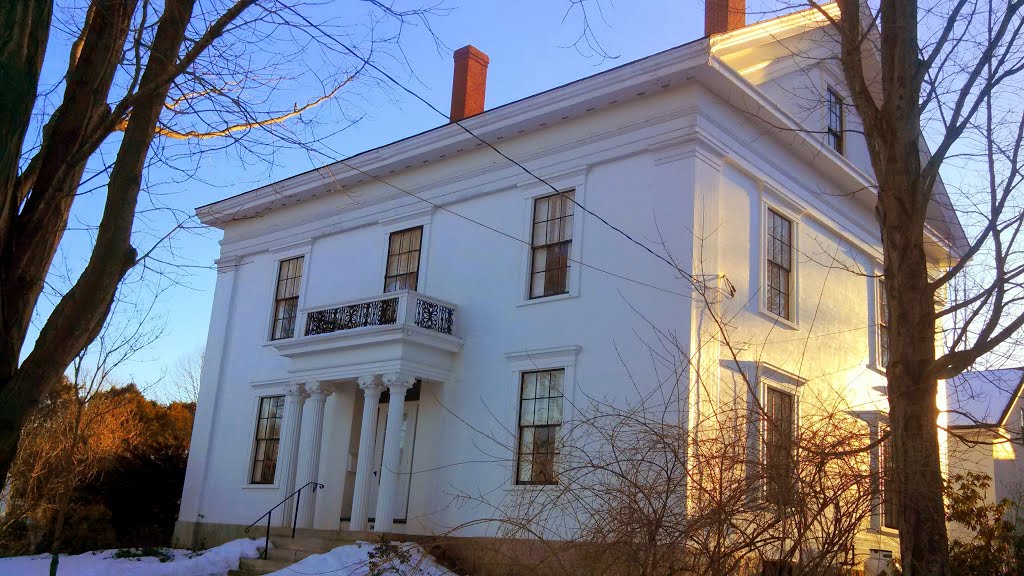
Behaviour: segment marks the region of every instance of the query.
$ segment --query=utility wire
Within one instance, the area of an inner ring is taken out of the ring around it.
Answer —
[[[498,149],[492,144],[478,135],[458,121],[453,121],[450,117],[427,100],[361,55],[291,7],[285,7],[311,27],[340,46],[348,53],[359,60],[366,66],[371,68],[382,75],[396,86],[416,99],[444,118],[449,122],[458,126],[472,137],[488,147],[503,158],[518,167],[527,174],[549,188],[556,194],[563,198],[567,199],[582,210],[595,218],[608,227],[668,265],[686,278],[691,284],[696,285],[697,281],[692,275],[679,268],[675,263],[663,255],[656,252],[644,243],[637,240],[622,229],[612,224],[608,220],[579,203],[574,197],[566,195],[550,183]]]
[[[499,229],[460,213],[440,204],[418,195],[350,164],[346,159],[334,161],[365,176],[410,196],[433,207],[441,210],[522,244],[532,248],[531,243]],[[690,297],[689,295],[627,277],[567,256],[567,259],[571,262],[606,275],[652,289],[686,298]]]

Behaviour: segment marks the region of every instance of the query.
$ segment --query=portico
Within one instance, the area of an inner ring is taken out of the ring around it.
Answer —
[[[281,433],[282,498],[310,482],[325,484],[325,491],[302,490],[297,512],[292,501],[284,507],[280,524],[290,526],[294,517],[298,528],[324,527],[317,517],[348,518],[350,530],[388,532],[394,529],[396,519],[405,519],[408,505],[413,443],[416,434],[419,382],[441,387],[449,380],[455,356],[461,349],[463,341],[453,335],[455,306],[408,290],[330,308],[301,311],[302,337],[275,345],[281,355],[289,359],[296,378],[284,387],[285,411]],[[407,405],[407,395],[416,387],[412,406]],[[325,429],[339,431],[340,437],[325,433]],[[334,404],[327,404],[330,397],[336,396]]]

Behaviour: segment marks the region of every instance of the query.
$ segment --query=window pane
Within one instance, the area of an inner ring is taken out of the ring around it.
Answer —
[[[271,328],[271,339],[291,338],[294,334],[294,321],[297,315],[298,300],[301,284],[301,279],[304,257],[300,256],[279,262],[278,278],[276,288],[273,316],[273,324]]]
[[[418,271],[422,240],[422,226],[392,233],[389,238],[389,248],[385,274],[384,291],[389,292],[406,289],[417,290]]]
[[[525,400],[522,401],[520,413],[521,413],[520,422],[523,425],[532,425],[536,423],[534,419],[535,407],[536,400],[531,399]]]
[[[525,372],[521,374],[520,397],[520,413],[517,474],[516,481],[520,483],[552,483],[557,480],[554,470],[558,433],[562,420],[562,393],[564,377],[564,369]]]
[[[792,266],[792,222],[769,208],[767,217],[766,260],[766,268],[765,305],[768,311],[786,319],[790,319],[790,288],[791,284],[790,273]]]
[[[537,372],[529,372],[523,374],[522,378],[523,384],[522,389],[522,396],[524,399],[537,397],[536,388]]]
[[[253,467],[250,480],[251,483],[273,483],[279,449],[281,426],[283,415],[284,396],[260,398],[257,416],[256,435],[254,440]]]
[[[562,294],[568,291],[567,285],[573,221],[573,192],[569,191],[535,199],[531,243],[536,248],[532,251],[531,260],[530,298]]]

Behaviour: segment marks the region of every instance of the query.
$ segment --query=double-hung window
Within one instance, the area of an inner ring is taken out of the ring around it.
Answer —
[[[764,406],[766,418],[764,449],[765,481],[765,497],[768,504],[785,505],[790,503],[796,488],[796,467],[795,438],[796,404],[794,395],[772,387],[767,387]]]
[[[290,338],[294,336],[298,307],[299,293],[303,271],[304,257],[299,256],[280,261],[279,266],[274,305],[273,322],[270,339],[275,340]]]
[[[522,372],[520,378],[520,402],[518,432],[518,452],[516,478],[516,484],[557,484],[555,461],[557,453],[558,434],[562,423],[564,381],[565,369],[552,369],[536,371]]]
[[[828,145],[841,155],[844,154],[844,124],[845,120],[844,113],[844,105],[842,97],[830,87],[827,91],[827,122],[826,138]]]
[[[284,396],[260,397],[254,444],[254,454],[250,480],[250,484],[272,484],[275,478],[279,449],[284,406]]]
[[[877,329],[878,358],[879,366],[883,368],[887,367],[889,360],[889,308],[885,281],[881,279],[877,282],[878,298],[878,316],[876,321]]]
[[[567,293],[569,289],[570,258],[573,236],[574,202],[574,190],[554,194],[534,199],[531,241],[531,259],[529,295],[531,299]]]
[[[384,293],[402,290],[417,290],[421,249],[423,234],[423,226],[416,227],[390,233],[384,284]]]
[[[881,525],[886,528],[897,529],[898,506],[895,479],[895,469],[892,454],[892,442],[891,437],[881,443],[879,453],[879,497],[881,505]]]
[[[793,229],[793,222],[769,207],[767,211],[766,226],[766,257],[765,306],[768,312],[787,320],[792,320],[791,308],[792,291],[793,251],[792,239]]]

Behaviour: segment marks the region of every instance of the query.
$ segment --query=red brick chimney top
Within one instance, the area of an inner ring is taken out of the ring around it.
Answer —
[[[486,54],[473,46],[469,45],[454,51],[454,76],[453,80],[450,121],[456,122],[480,113],[484,111],[487,69],[489,64],[489,59]]]
[[[729,32],[744,27],[746,23],[746,0],[705,0],[705,36]]]

